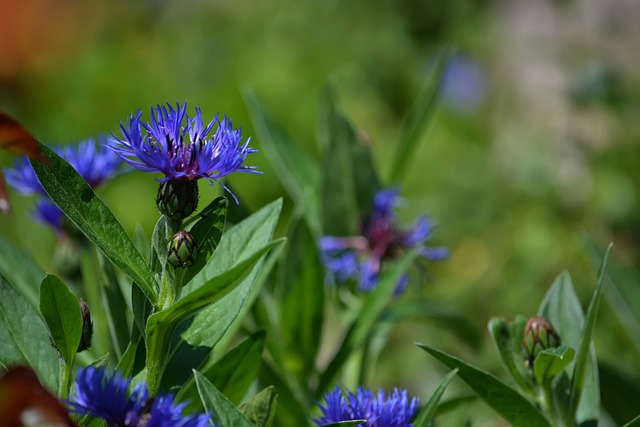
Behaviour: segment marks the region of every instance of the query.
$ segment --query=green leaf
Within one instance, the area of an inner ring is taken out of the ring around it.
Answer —
[[[174,331],[180,322],[191,316],[206,307],[220,300],[246,279],[262,256],[271,249],[285,241],[281,239],[268,244],[253,255],[226,272],[213,278],[199,288],[175,303],[167,309],[152,314],[147,320],[146,331],[147,366],[158,362],[153,358],[158,355],[164,355],[168,353],[170,341]]]
[[[40,295],[40,310],[50,332],[53,341],[67,365],[71,365],[74,359],[80,343],[82,332],[82,317],[78,301],[75,295],[72,294],[64,283],[55,276],[48,274],[42,281]]]
[[[202,369],[201,373],[232,402],[236,404],[244,397],[259,371],[262,363],[262,353],[266,336],[266,331],[258,331],[247,338],[241,343],[221,357],[218,361]],[[181,388],[176,398],[180,401],[190,401],[189,410],[196,411],[203,409],[197,397],[197,390],[192,376]]]
[[[528,400],[515,390],[492,375],[468,364],[459,359],[422,344],[416,344],[451,369],[459,368],[458,376],[463,380],[491,407],[501,416],[514,427],[551,427],[550,423],[540,411]]]
[[[283,246],[278,246],[266,259],[264,265],[260,262],[246,279],[226,296],[220,303],[209,306],[200,312],[180,326],[180,339],[171,349],[168,375],[163,380],[163,386],[181,385],[190,375],[191,368],[200,364],[208,352],[200,351],[200,359],[196,360],[199,354],[192,351],[194,347],[206,347],[210,349],[220,341],[226,333],[232,333],[248,310],[250,304],[257,295],[264,281],[264,272],[270,270],[277,257],[277,253]],[[201,281],[223,273],[230,269],[248,256],[254,254],[255,250],[271,241],[279,217],[282,201],[278,200],[263,208],[248,218],[237,224],[224,233],[216,252],[207,265],[190,283],[183,288],[183,293],[187,294],[202,285]]]
[[[595,391],[592,400],[587,401],[590,406],[594,407],[593,418],[597,424],[599,417],[598,409],[600,405],[598,391],[599,389],[597,379],[597,365],[592,362],[591,368],[588,372],[588,362],[591,355],[592,337],[598,310],[601,298],[606,265],[607,261],[612,245],[610,244],[606,251],[598,271],[596,286],[587,310],[583,329],[582,330],[577,351],[571,382],[571,386],[569,408],[568,414],[569,420],[573,420],[578,409],[578,404],[581,398],[584,386],[592,387]],[[596,382],[586,382],[586,378],[588,374],[593,375],[593,371],[595,371]],[[584,422],[584,419],[579,419],[580,423]]]
[[[569,274],[565,271],[560,274],[546,294],[538,311],[537,315],[545,318],[550,321],[560,335],[561,343],[575,349],[579,349],[582,331],[585,321],[580,302],[574,290]],[[585,385],[575,418],[576,424],[586,421],[599,419],[599,394],[597,362],[593,345],[591,348],[586,368]],[[566,417],[570,417],[567,411],[569,404],[568,400],[562,402],[560,408]],[[569,372],[573,372],[576,359],[567,368]]]
[[[57,352],[51,345],[47,328],[33,306],[19,293],[14,289],[4,277],[0,275],[0,333],[0,363],[5,366],[9,366],[17,364],[27,364],[35,370],[43,384],[54,392],[58,392],[59,356]]]
[[[500,318],[493,318],[489,321],[488,326],[489,332],[505,366],[509,371],[514,379],[523,390],[529,393],[533,394],[533,389],[529,378],[524,370],[523,359],[521,345],[523,332],[527,319],[523,316],[519,316],[511,323],[504,319]]]
[[[435,415],[438,408],[438,405],[447,387],[459,370],[456,368],[446,376],[439,385],[418,415],[415,422],[413,423],[413,427],[429,427]]]
[[[311,401],[304,397],[304,393],[298,390],[294,390],[285,377],[285,374],[273,367],[270,361],[264,361],[262,365],[259,378],[261,384],[270,384],[274,386],[278,392],[280,398],[278,410],[275,415],[274,424],[280,427],[295,427],[304,426],[309,424],[309,416],[308,412]]]
[[[224,197],[218,197],[209,204],[199,215],[201,217],[189,231],[197,242],[198,254],[194,264],[185,270],[181,281],[182,285],[188,283],[207,263],[216,249],[221,239],[225,227],[228,205],[228,200]]]
[[[325,290],[324,277],[324,269],[318,253],[316,241],[305,221],[301,220],[295,225],[290,236],[287,254],[284,258],[284,264],[278,279],[278,299],[282,300],[281,315],[281,326],[284,349],[288,367],[301,381],[306,381],[310,372],[315,371],[315,361],[320,342],[323,323]]]
[[[279,124],[274,121],[259,101],[254,91],[249,87],[243,87],[243,96],[255,131],[261,144],[261,148],[290,197],[303,212],[313,230],[319,232],[320,227],[317,189],[320,181],[320,172],[318,164],[305,152],[301,149],[301,145],[292,139]]]
[[[193,373],[195,382],[204,407],[207,411],[215,414],[217,419],[221,425],[237,427],[254,427],[247,417],[241,412],[208,380],[200,373],[194,370]]]
[[[407,164],[414,154],[421,137],[425,129],[430,122],[435,112],[439,96],[442,76],[453,53],[452,49],[446,49],[438,55],[433,70],[429,76],[427,81],[426,88],[412,109],[410,113],[402,134],[399,147],[393,160],[390,176],[390,182],[397,183],[401,181],[402,175],[407,171]]]
[[[0,235],[0,273],[5,276],[6,280],[12,284],[34,307],[38,307],[39,284],[46,275],[30,256],[18,249]]]
[[[256,427],[269,427],[272,425],[274,418],[276,409],[277,395],[275,388],[273,386],[269,386],[255,395],[252,399],[240,405],[239,409]]]
[[[575,349],[565,346],[561,346],[556,348],[546,349],[540,352],[536,357],[534,363],[534,372],[536,379],[539,384],[543,384],[549,381],[558,374],[573,361],[575,354]]]
[[[45,145],[38,142],[40,149],[46,160],[46,164],[33,160],[31,164],[43,187],[51,198],[74,224],[94,243],[102,250],[105,256],[137,283],[150,301],[155,304],[157,300],[157,285],[150,269],[121,225],[110,210],[93,191],[84,179],[76,172],[72,166]]]
[[[333,91],[330,85],[326,85],[321,98],[319,123],[318,128],[320,132],[319,137],[322,155],[322,199],[323,233],[327,235],[353,235],[358,226],[361,214],[370,210],[375,192],[379,189],[379,185],[375,170],[371,163],[371,158],[364,155],[366,148],[357,146],[361,145],[355,131],[347,119],[337,111]],[[357,150],[359,157],[355,156]]]
[[[350,326],[347,334],[335,355],[321,376],[315,398],[319,399],[329,388],[336,379],[343,366],[351,355],[364,344],[366,338],[371,331],[382,312],[392,297],[400,279],[416,259],[417,251],[410,251],[392,265],[382,271],[377,288],[368,294],[357,316]]]

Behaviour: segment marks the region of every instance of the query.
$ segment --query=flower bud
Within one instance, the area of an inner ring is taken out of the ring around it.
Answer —
[[[546,349],[558,347],[560,344],[560,337],[548,320],[542,317],[530,317],[525,326],[522,343],[521,344],[525,358],[525,363],[529,368],[533,368],[534,360],[541,351]]]
[[[79,302],[82,318],[82,331],[80,343],[77,351],[78,353],[88,349],[92,343],[93,329],[93,325],[91,317],[87,303],[82,299],[80,297]]]
[[[171,217],[186,218],[196,210],[198,203],[199,193],[197,180],[173,179],[161,183],[158,192],[156,201],[159,211],[164,215]]]
[[[176,268],[188,267],[194,264],[197,257],[197,244],[193,236],[188,232],[184,230],[180,230],[173,236],[169,242],[168,249],[168,255],[167,260],[169,264]]]

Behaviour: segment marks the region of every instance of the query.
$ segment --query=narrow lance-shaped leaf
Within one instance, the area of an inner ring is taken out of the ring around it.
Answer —
[[[137,283],[150,301],[155,304],[157,300],[157,293],[155,280],[150,269],[121,225],[110,210],[93,191],[87,183],[75,170],[72,166],[45,145],[39,143],[40,148],[46,160],[46,164],[32,160],[31,164],[43,187],[51,198],[77,227],[94,243],[102,250],[105,256]]]
[[[429,400],[426,403],[413,424],[413,427],[429,427],[436,413],[440,401],[447,387],[458,372],[458,368],[456,368],[445,377],[436,389]]]
[[[398,183],[401,179],[407,168],[407,164],[414,154],[424,130],[431,120],[435,111],[440,91],[442,76],[453,53],[451,49],[446,49],[437,56],[433,70],[428,78],[428,82],[425,90],[416,103],[411,111],[406,124],[404,128],[398,149],[394,158],[390,175],[390,182],[394,183]]]
[[[248,401],[239,406],[239,410],[257,427],[270,427],[273,422],[275,414],[277,399],[277,394],[275,389],[273,386],[269,386],[255,395]]]
[[[468,384],[485,402],[514,427],[552,427],[544,415],[528,400],[518,392],[492,375],[468,364],[454,357],[423,344],[416,344],[451,369],[458,368],[458,376]]]
[[[489,322],[488,327],[489,331],[504,364],[520,387],[527,392],[533,394],[533,390],[523,369],[523,358],[518,354],[521,353],[520,345],[522,339],[522,335],[527,319],[523,316],[518,316],[511,325],[507,320],[500,318],[492,318]],[[514,336],[517,330],[521,331],[518,336]]]
[[[48,327],[53,341],[66,363],[70,366],[74,359],[80,343],[82,332],[82,318],[80,309],[77,298],[72,294],[64,283],[54,275],[47,275],[43,280],[41,284],[40,301],[40,310],[45,321]]]
[[[344,364],[353,353],[357,349],[362,345],[392,296],[402,275],[407,271],[418,255],[416,251],[410,251],[381,273],[377,288],[372,292],[368,294],[357,317],[351,325],[347,334],[338,351],[322,374],[316,393],[316,398],[320,398],[329,388],[335,380]]]
[[[607,261],[612,245],[610,244],[606,251],[598,271],[596,288],[590,302],[587,310],[583,329],[581,334],[574,367],[571,384],[569,414],[571,422],[575,416],[585,382],[585,377],[587,370],[587,365],[590,354],[590,349],[595,322],[601,298],[604,278]],[[590,403],[599,405],[600,401]]]
[[[194,370],[194,379],[203,404],[206,410],[215,414],[221,425],[237,427],[255,427],[244,414],[237,409],[215,386],[200,373]]]
[[[39,285],[45,275],[42,270],[30,256],[24,253],[2,237],[0,235],[0,273],[13,285],[15,289],[19,290],[23,295],[34,307],[38,306]]]

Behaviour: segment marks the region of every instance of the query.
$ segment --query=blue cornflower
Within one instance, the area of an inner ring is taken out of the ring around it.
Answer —
[[[448,63],[442,77],[441,86],[441,98],[444,105],[459,113],[464,114],[472,113],[480,107],[487,97],[488,87],[486,72],[482,65],[471,57],[464,54],[456,54]]]
[[[98,140],[88,139],[83,141],[76,145],[69,145],[62,147],[54,147],[54,151],[68,162],[87,182],[93,188],[101,186],[114,176],[122,162],[118,156],[106,147],[106,138],[102,136]],[[38,179],[27,157],[23,155],[14,161],[13,168],[5,168],[5,175],[8,183],[18,192],[25,195],[36,195],[41,196],[36,203],[34,217],[39,221],[50,226],[58,231],[62,230],[64,215],[60,209],[51,201]]]
[[[403,252],[409,249],[417,248],[421,257],[432,260],[440,260],[448,257],[448,250],[444,248],[434,248],[425,246],[425,242],[430,239],[433,229],[431,221],[425,216],[421,217],[408,229],[399,228],[395,210],[399,202],[398,190],[394,188],[379,191],[375,196],[372,210],[366,218],[361,222],[361,236],[344,237],[324,236],[319,241],[322,259],[329,272],[331,282],[343,283],[350,279],[357,280],[359,289],[368,292],[377,286],[379,273],[383,262],[396,258]],[[400,293],[405,289],[409,278],[405,275],[399,281],[396,288],[396,294]]]
[[[161,181],[176,179],[194,180],[205,178],[215,181],[233,172],[242,172],[259,173],[254,166],[243,166],[246,155],[258,151],[248,147],[250,137],[242,144],[241,129],[233,129],[232,119],[225,117],[221,120],[217,114],[205,128],[200,108],[196,108],[195,117],[191,118],[186,114],[187,103],[183,105],[177,104],[175,109],[169,104],[151,109],[151,123],[141,121],[141,110],[130,117],[127,126],[121,124],[123,139],[112,136],[110,147],[122,158],[137,169],[147,172],[162,172],[165,176]],[[212,131],[217,123],[216,130]]]
[[[345,421],[356,420],[368,420],[360,426],[373,427],[406,427],[413,426],[411,422],[417,411],[419,403],[417,398],[408,399],[407,390],[395,388],[389,395],[381,388],[376,394],[372,390],[359,387],[356,394],[338,387],[324,395],[326,406],[320,405],[321,417],[312,420],[319,426]]]
[[[102,418],[108,427],[201,427],[210,426],[208,414],[196,414],[184,415],[185,403],[176,404],[173,395],[168,394],[150,397],[146,386],[143,382],[136,386],[130,394],[128,390],[132,380],[125,378],[116,372],[111,373],[105,368],[90,367],[79,369],[76,381],[76,391],[69,403],[71,411],[84,415]]]
[[[168,104],[151,108],[151,120],[148,124],[141,120],[141,110],[131,116],[126,125],[121,123],[122,139],[112,136],[110,147],[124,160],[139,170],[147,172],[159,172],[164,173],[158,193],[157,204],[160,211],[163,215],[185,218],[196,209],[198,201],[197,179],[207,178],[213,183],[234,172],[260,173],[254,166],[243,166],[247,155],[257,151],[248,146],[250,137],[243,144],[241,129],[234,129],[230,118],[224,117],[221,121],[217,114],[208,125],[204,126],[201,109],[195,108],[195,117],[191,118],[186,114],[187,105],[185,101],[184,105],[176,104],[176,109]],[[235,198],[227,187],[221,184]]]

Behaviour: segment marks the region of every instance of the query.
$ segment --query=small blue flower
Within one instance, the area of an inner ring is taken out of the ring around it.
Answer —
[[[88,139],[83,141],[76,145],[69,145],[62,147],[53,147],[54,151],[69,163],[87,182],[93,189],[104,184],[116,174],[118,168],[122,163],[118,156],[106,147],[106,138],[102,136],[98,140]],[[5,168],[5,175],[8,183],[18,192],[25,195],[36,195],[41,196],[36,203],[36,208],[33,214],[36,219],[58,231],[62,229],[64,214],[49,198],[39,181],[27,157],[22,155],[14,161],[13,168]]]
[[[417,398],[408,399],[407,390],[395,388],[389,395],[381,388],[376,394],[372,390],[359,387],[356,393],[337,387],[324,396],[326,406],[320,405],[321,415],[318,419],[313,419],[316,425],[321,426],[338,422],[363,419],[368,421],[360,425],[368,427],[408,427],[413,426],[411,422],[417,411],[419,403]]]
[[[118,373],[109,373],[106,368],[98,368],[90,366],[79,370],[76,381],[76,392],[69,403],[72,411],[84,415],[102,418],[108,427],[201,427],[210,426],[208,414],[196,414],[184,415],[183,411],[186,406],[184,403],[176,404],[173,395],[160,395],[153,398],[149,396],[147,386],[143,383],[138,384],[131,393],[128,392],[132,380],[125,378]]]
[[[379,191],[375,196],[372,210],[366,218],[361,222],[361,235],[346,237],[325,236],[319,239],[319,246],[322,259],[329,273],[329,282],[343,283],[350,279],[356,280],[360,290],[371,291],[377,287],[379,274],[384,262],[396,258],[406,251],[412,249],[418,249],[420,256],[430,260],[441,260],[448,257],[448,250],[444,248],[434,248],[426,246],[425,242],[429,240],[433,231],[433,225],[427,216],[420,217],[410,228],[403,229],[398,226],[398,222],[395,212],[400,200],[397,188],[392,188]],[[408,282],[408,276],[404,275],[399,281],[396,288],[396,294],[403,292]]]
[[[151,120],[148,124],[141,120],[141,110],[130,117],[126,125],[121,124],[122,139],[112,136],[110,147],[124,160],[139,170],[147,172],[162,172],[165,176],[161,182],[175,179],[194,180],[205,178],[215,181],[233,172],[259,173],[254,166],[243,166],[246,155],[258,151],[248,147],[249,139],[242,143],[241,130],[233,128],[231,119],[224,117],[221,121],[217,114],[208,125],[204,127],[201,109],[195,108],[195,117],[191,118],[186,114],[187,103],[183,105],[177,104],[175,109],[169,103],[165,106],[159,105],[151,110]]]
[[[444,105],[461,114],[468,114],[474,112],[480,107],[487,97],[488,87],[486,72],[481,64],[468,55],[462,54],[458,54],[453,57],[447,65],[442,77],[441,86],[441,98]]]

